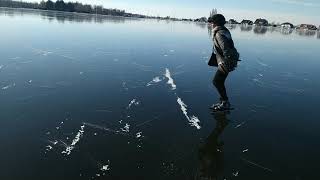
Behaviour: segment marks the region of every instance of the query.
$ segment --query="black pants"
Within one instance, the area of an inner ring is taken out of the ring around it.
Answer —
[[[228,98],[225,86],[225,81],[228,75],[228,73],[226,73],[218,69],[215,75],[213,80],[213,84],[216,88],[218,91],[220,95],[220,100],[225,101],[229,100],[228,99]]]

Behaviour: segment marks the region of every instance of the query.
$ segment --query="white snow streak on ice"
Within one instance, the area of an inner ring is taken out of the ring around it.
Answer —
[[[241,152],[245,153],[249,151],[249,150],[250,149],[246,149]]]
[[[197,119],[199,118],[193,115],[194,116],[188,116],[187,109],[187,105],[181,100],[182,99],[178,97],[177,101],[180,106],[181,106],[181,110],[189,122],[190,125],[196,127],[197,129],[201,129],[201,126],[199,125],[200,121],[201,120]]]
[[[101,169],[101,171],[106,171],[110,170],[109,165],[108,163],[107,165],[103,165]]]
[[[51,151],[49,150],[53,149],[53,147],[49,145],[46,146],[46,151]]]
[[[21,59],[21,57],[12,57],[14,58],[10,58],[10,60],[14,60]]]
[[[146,85],[147,87],[153,85],[162,81],[163,80],[159,78],[161,77],[155,77],[155,79],[154,77],[152,81],[151,81]]]
[[[124,135],[125,136],[129,136],[128,133],[121,132],[120,130],[115,130],[108,128],[102,126],[89,123],[84,123],[84,126],[85,124],[88,128],[89,127],[93,128],[98,129],[109,132],[116,134]],[[129,127],[130,127],[130,125],[126,126]],[[121,129],[123,129],[122,127]]]
[[[15,84],[15,83],[8,85],[4,87],[2,87],[2,90],[5,90],[10,88],[16,85]]]
[[[123,131],[124,132],[129,132],[130,126],[130,125],[126,123],[125,127],[120,129]]]
[[[58,141],[56,140],[52,141],[48,140],[48,142],[52,144],[53,145],[59,144],[58,143]]]
[[[141,138],[142,136],[142,132],[138,132],[137,134],[136,132],[136,138]]]
[[[75,145],[79,142],[81,137],[83,136],[84,130],[85,125],[82,125],[80,130],[79,130],[77,134],[73,140],[71,144],[72,145],[67,146],[65,151],[62,152],[62,154],[65,154],[70,155],[72,150],[74,149]]]
[[[128,106],[127,109],[129,109],[132,105],[136,105],[136,106],[140,104],[140,102],[135,99],[131,100],[131,101]]]
[[[232,172],[233,176],[238,177],[239,175],[239,171],[237,171],[233,173]]]
[[[264,63],[259,60],[257,60],[257,63],[262,66],[265,67],[270,67],[270,66]]]
[[[171,85],[171,89],[174,90],[176,89],[176,86],[173,79],[172,80],[171,74],[168,68],[166,68],[165,78],[166,76],[168,79],[168,80],[167,84]]]
[[[201,129],[201,126],[199,125],[200,121],[197,116],[192,115],[194,116],[188,116],[187,109],[187,105],[182,101],[180,97],[176,97],[178,98],[177,101],[181,108],[181,110],[189,122],[190,125],[196,127],[197,129]],[[176,84],[174,82],[173,77],[172,79],[171,74],[168,68],[166,68],[165,77],[169,78],[168,79],[168,80],[167,84],[171,85],[171,89],[174,90],[177,88]]]
[[[108,164],[105,165],[101,165],[101,168],[99,169],[100,171],[100,173],[98,173],[97,172],[96,177],[104,176],[107,170],[108,172],[110,169],[110,162],[108,159]],[[99,164],[100,166],[100,163]]]
[[[43,50],[34,48],[32,48],[33,52],[36,54],[37,54],[41,55],[46,56],[53,53],[53,52]]]

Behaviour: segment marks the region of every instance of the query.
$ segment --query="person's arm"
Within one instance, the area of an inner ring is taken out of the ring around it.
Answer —
[[[219,46],[223,53],[224,58],[227,60],[230,55],[230,51],[233,47],[231,41],[231,39],[229,39],[224,35],[218,32],[216,35],[216,39]]]
[[[224,71],[225,72],[229,72],[231,60],[230,59],[230,52],[233,47],[232,43],[231,45],[231,40],[229,39],[224,35],[218,32],[216,35],[216,39],[219,46],[223,54],[223,60],[222,64],[219,65],[220,69]]]

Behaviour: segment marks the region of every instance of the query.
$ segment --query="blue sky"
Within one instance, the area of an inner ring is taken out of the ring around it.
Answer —
[[[320,0],[76,0],[85,3],[102,5],[105,7],[124,9],[128,12],[139,13],[150,15],[157,15],[164,16],[168,15],[172,17],[184,18],[194,18],[203,16],[207,16],[212,8],[216,8],[218,12],[224,14],[227,19],[233,18],[239,21],[243,19],[249,19],[254,20],[259,17],[266,18],[271,22],[278,22],[289,21],[295,24],[308,23],[312,23],[320,26]],[[23,0],[26,1],[41,1],[39,0]]]

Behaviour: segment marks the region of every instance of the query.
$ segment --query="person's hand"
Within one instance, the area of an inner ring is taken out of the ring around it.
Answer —
[[[218,68],[218,69],[226,74],[228,74],[228,72],[229,72],[227,67],[226,67],[225,63],[221,63],[223,62],[219,63]]]
[[[230,72],[234,70],[235,70],[235,69],[237,66],[238,60],[235,59],[230,56],[227,56],[226,59],[225,64],[229,71]]]

